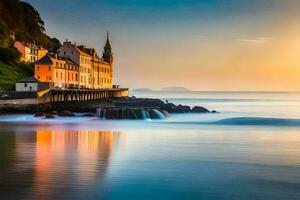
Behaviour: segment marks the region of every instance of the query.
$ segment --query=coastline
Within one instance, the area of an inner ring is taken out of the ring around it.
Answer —
[[[151,118],[156,119],[165,117],[170,113],[216,113],[216,111],[211,111],[201,106],[195,106],[192,108],[186,105],[176,105],[172,103],[166,102],[160,99],[148,98],[122,97],[114,98],[98,100],[63,102],[57,102],[53,103],[47,102],[38,102],[37,99],[27,99],[4,101],[0,102],[0,115],[15,114],[33,114],[38,117],[53,118],[55,114],[62,116],[76,116],[72,113],[91,113],[86,116],[96,116],[107,119],[140,119]]]

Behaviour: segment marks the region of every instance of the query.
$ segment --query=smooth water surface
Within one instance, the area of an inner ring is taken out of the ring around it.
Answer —
[[[28,115],[1,116],[0,124],[0,199],[104,199],[193,199],[300,199],[300,125],[298,116],[299,94],[294,94],[288,98],[283,94],[273,94],[264,99],[261,94],[251,94],[255,100],[249,100],[249,96],[226,93],[224,97],[217,94],[211,98],[189,96],[185,94],[166,99],[184,104],[194,105],[202,103],[222,113],[216,114],[186,114],[172,115],[164,120],[152,121],[109,121],[92,118],[59,118],[51,120],[38,119]],[[256,103],[261,109],[252,109]],[[285,109],[282,116],[278,113]],[[221,123],[223,119],[228,123]]]

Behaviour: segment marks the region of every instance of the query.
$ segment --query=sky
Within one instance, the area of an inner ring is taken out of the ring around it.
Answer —
[[[300,91],[300,1],[296,0],[96,0],[26,0],[37,9],[45,22],[47,34],[63,41],[67,39],[74,42],[95,48],[101,53],[104,45],[106,32],[109,31],[115,59],[114,66],[114,83],[128,88],[149,88],[156,89],[172,86],[180,86],[199,91]]]

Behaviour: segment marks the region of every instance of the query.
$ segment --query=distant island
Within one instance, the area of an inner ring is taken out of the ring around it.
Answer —
[[[147,88],[141,88],[133,89],[132,92],[161,92],[159,91],[168,92],[187,92],[192,91],[184,87],[165,87],[159,90],[154,90]]]
[[[192,91],[184,87],[165,87],[161,89],[161,91],[165,91],[176,92],[185,92]]]

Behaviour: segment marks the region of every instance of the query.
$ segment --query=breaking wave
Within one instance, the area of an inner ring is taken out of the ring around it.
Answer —
[[[201,124],[205,124],[222,125],[240,125],[267,126],[300,126],[300,119],[296,119],[280,118],[276,118],[258,117],[237,117],[233,118],[229,118],[216,121],[212,122],[201,122]]]

